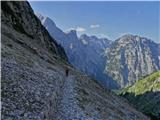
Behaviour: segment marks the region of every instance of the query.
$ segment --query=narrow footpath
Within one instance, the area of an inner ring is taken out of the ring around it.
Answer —
[[[74,76],[68,76],[64,82],[63,88],[62,89],[62,93],[60,99],[60,105],[58,107],[58,111],[57,120],[92,120],[94,119],[87,118],[87,117],[79,107],[77,104],[77,101],[75,97],[76,97],[76,93],[74,89],[75,81]]]

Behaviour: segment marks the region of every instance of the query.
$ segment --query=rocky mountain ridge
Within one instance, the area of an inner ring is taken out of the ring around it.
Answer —
[[[53,37],[58,40],[56,41],[63,46],[67,54],[68,58],[70,62],[74,67],[91,76],[95,78],[99,82],[104,85],[112,89],[122,88],[134,84],[136,80],[144,76],[160,69],[160,44],[154,42],[146,38],[135,35],[127,34],[114,41],[111,41],[105,38],[98,38],[95,36],[89,36],[85,34],[82,35],[78,38],[75,30],[72,30],[66,33],[59,29],[53,21],[49,17],[45,17],[44,16],[42,20],[42,15],[38,14],[38,16],[42,23]]]
[[[95,36],[89,36],[85,34],[82,34],[79,38],[77,35],[76,30],[71,30],[67,32],[63,32],[60,28],[59,29],[56,25],[49,17],[45,17],[41,15],[36,13],[38,18],[42,21],[41,22],[45,27],[53,38],[55,38],[57,42],[63,46],[65,50],[68,57],[69,62],[76,68],[80,70],[90,76],[94,77],[99,82],[105,86],[107,87],[114,88],[116,87],[117,89],[117,85],[116,82],[112,80],[105,74],[104,73],[105,65],[105,61],[106,59],[104,55],[104,52],[107,47],[109,47],[112,42],[106,38],[99,38]]]
[[[132,85],[139,79],[142,77],[152,73],[159,70],[160,68],[160,58],[159,60],[160,54],[160,45],[146,38],[135,35],[131,35],[129,34],[123,36],[118,39],[107,49],[105,54],[107,58],[106,60],[106,64],[105,73],[111,77],[116,81],[117,81],[121,88]]]

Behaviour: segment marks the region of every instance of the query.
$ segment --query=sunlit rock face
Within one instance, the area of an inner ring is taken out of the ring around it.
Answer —
[[[107,58],[106,63],[105,73],[111,77],[116,81],[118,82],[121,87],[122,88],[133,84],[137,80],[141,78],[141,77],[149,74],[160,69],[160,59],[159,61],[160,49],[159,44],[156,43],[146,38],[138,36],[131,35],[129,34],[130,35],[125,35],[118,39],[112,44],[110,48],[106,49],[106,53],[105,53]]]

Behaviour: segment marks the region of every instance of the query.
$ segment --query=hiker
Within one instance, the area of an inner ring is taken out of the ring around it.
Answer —
[[[66,68],[66,76],[70,75],[69,74],[69,70],[70,69]]]

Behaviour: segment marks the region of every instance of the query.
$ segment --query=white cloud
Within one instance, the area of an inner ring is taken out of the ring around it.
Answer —
[[[97,28],[101,26],[98,24],[93,24],[89,26],[91,27],[89,28]]]

